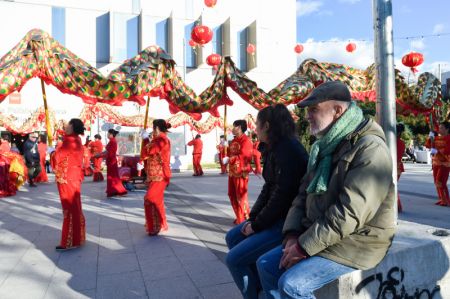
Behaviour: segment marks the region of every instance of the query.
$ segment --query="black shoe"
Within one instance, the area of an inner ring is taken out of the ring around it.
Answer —
[[[77,248],[78,247],[64,247],[59,245],[55,247],[55,250],[58,251],[66,251]]]
[[[35,183],[31,182],[30,184],[29,182],[29,187],[37,187],[37,185]]]

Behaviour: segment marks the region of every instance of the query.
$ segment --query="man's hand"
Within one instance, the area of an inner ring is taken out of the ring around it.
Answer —
[[[431,151],[431,155],[434,155],[438,153],[438,150],[436,148],[432,148]]]
[[[222,163],[225,165],[228,164],[229,160],[229,157],[225,157],[222,159]]]
[[[288,244],[286,244],[286,246],[283,250],[283,255],[280,261],[279,269],[283,268],[288,269],[299,262],[303,259],[307,258],[308,256],[301,252],[301,250],[297,243],[293,243],[295,244],[291,244],[288,248]]]
[[[246,223],[243,227],[241,231],[242,233],[243,234],[248,237],[249,236],[253,234],[254,232],[251,226],[251,222],[246,222]]]

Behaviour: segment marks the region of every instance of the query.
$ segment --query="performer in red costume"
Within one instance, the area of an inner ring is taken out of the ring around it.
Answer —
[[[51,160],[51,165],[54,172],[62,206],[64,219],[63,220],[61,243],[56,248],[57,252],[71,249],[84,245],[86,235],[85,230],[85,219],[82,211],[81,196],[81,186],[83,179],[83,146],[79,135],[84,133],[85,130],[84,125],[80,119],[71,119],[65,129],[65,135],[61,144],[52,155]]]
[[[101,154],[103,151],[103,145],[101,141],[101,136],[97,133],[94,137],[95,141],[89,143],[89,146],[91,154],[94,167],[93,174],[93,181],[96,182],[103,181],[104,179],[102,172],[102,163],[103,159],[100,155],[100,157],[96,157],[96,155]]]
[[[148,189],[144,199],[144,206],[146,222],[146,230],[149,235],[156,235],[160,232],[168,229],[164,205],[164,190],[170,181],[171,173],[170,167],[171,145],[166,133],[171,126],[162,119],[157,119],[153,121],[153,137],[151,141],[144,146],[141,155],[141,159],[147,162],[146,167]]]
[[[93,171],[91,165],[91,155],[90,148],[89,146],[91,142],[89,136],[87,136],[86,139],[84,146],[84,163],[83,167],[84,175],[87,176],[91,176],[93,175]]]
[[[35,182],[48,182],[48,178],[46,170],[46,165],[47,145],[47,139],[45,135],[40,135],[39,137],[38,150],[40,158],[41,171],[35,179]]]
[[[226,153],[228,146],[228,144],[226,140],[224,135],[221,135],[220,137],[220,141],[219,145],[217,145],[218,154],[219,158],[219,162],[221,169],[220,175],[221,174],[226,174],[227,172],[227,165],[223,163],[223,159],[227,156]]]
[[[439,136],[434,136],[434,132],[430,132],[430,137],[427,141],[425,145],[427,148],[431,148],[431,154],[433,155],[432,162],[434,182],[435,184],[439,200],[436,203],[436,205],[445,206],[450,206],[450,202],[449,193],[447,186],[447,181],[449,176],[450,168],[450,122],[442,122],[439,126]]]
[[[253,144],[253,160],[255,164],[255,168],[254,170],[255,174],[262,174],[261,163],[261,153],[258,149],[260,143],[259,141],[256,133],[254,133],[252,134]]]
[[[397,136],[397,177],[399,182],[399,180],[401,175],[405,170],[404,171],[404,166],[402,161],[402,157],[404,153],[406,148],[405,144],[403,140],[401,140],[401,136],[405,129],[403,124],[399,123],[401,124],[397,124],[396,128]],[[398,206],[398,213],[402,212],[402,205],[398,191],[397,190]]]
[[[0,152],[9,152],[11,148],[9,136],[7,135],[2,135],[0,145]]]
[[[203,143],[201,139],[201,135],[197,133],[196,137],[187,144],[189,146],[193,146],[193,168],[194,172],[193,176],[201,176],[203,175],[203,171],[201,165],[202,152],[203,148]]]
[[[235,137],[231,142],[229,146],[229,161],[227,156],[225,159],[224,164],[229,163],[229,172],[228,193],[232,207],[235,213],[236,217],[233,224],[239,224],[245,221],[249,218],[248,189],[248,175],[251,171],[251,163],[253,151],[253,145],[249,138],[244,134],[247,129],[247,124],[245,120],[236,120],[233,124],[232,132]]]
[[[102,156],[106,157],[107,171],[107,190],[106,188],[107,197],[112,197],[116,195],[123,196],[127,194],[127,190],[124,187],[118,173],[117,150],[117,143],[115,137],[119,132],[113,129],[108,129],[108,135],[109,141],[106,147],[106,151],[102,152],[101,154],[97,154],[96,157]]]

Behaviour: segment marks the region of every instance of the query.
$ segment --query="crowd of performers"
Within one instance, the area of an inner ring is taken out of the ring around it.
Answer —
[[[85,131],[83,123],[78,119],[72,119],[65,127],[64,136],[58,142],[53,153],[47,145],[45,136],[40,136],[36,133],[30,133],[23,146],[23,156],[11,144],[8,135],[2,136],[0,147],[0,197],[15,195],[19,187],[28,181],[29,187],[36,187],[37,183],[48,182],[47,172],[54,171],[64,215],[61,242],[56,249],[63,250],[81,246],[85,239],[85,222],[82,210],[81,197],[81,185],[85,177],[93,176],[93,182],[100,182],[104,180],[102,172],[102,160],[106,161],[107,174],[106,197],[123,196],[127,194],[118,171],[116,130],[110,129],[107,136],[108,142],[104,148],[101,135],[95,134],[93,142],[87,137],[83,145],[80,137]],[[261,159],[261,152],[264,152],[264,143],[260,144],[259,139],[268,137],[256,132],[251,135],[251,139],[247,134],[247,122],[243,120],[235,120],[231,130],[234,137],[229,143],[224,135],[220,136],[217,153],[221,174],[228,174],[228,196],[235,215],[234,224],[239,225],[252,218],[248,200],[248,180],[251,173],[258,175],[262,174]],[[164,205],[164,191],[169,184],[171,176],[170,161],[171,144],[167,135],[170,125],[160,118],[153,121],[153,130],[150,137],[147,133],[142,135],[143,141],[140,158],[143,163],[148,187],[144,198],[145,224],[148,235],[155,235],[168,229]],[[433,175],[438,197],[437,205],[450,207],[450,200],[447,184],[450,168],[450,124],[446,122],[440,124],[439,132],[431,132],[425,146],[431,150]],[[201,161],[203,150],[203,143],[200,135],[196,135],[187,145],[193,147],[193,176],[203,176]],[[397,125],[397,150],[398,180],[404,171],[402,157],[405,150],[405,143],[399,138],[404,130],[404,125]],[[400,213],[403,208],[398,196],[398,209]],[[257,230],[256,223],[254,227],[247,227],[243,230]],[[45,159],[50,154],[50,164]]]

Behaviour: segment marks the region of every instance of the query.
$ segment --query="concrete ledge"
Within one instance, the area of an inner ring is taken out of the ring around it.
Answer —
[[[450,298],[450,275],[449,268],[450,242],[449,231],[415,223],[399,221],[398,230],[393,243],[386,257],[376,268],[365,271],[356,271],[343,276],[327,285],[316,292],[317,299],[326,299],[337,298],[342,299],[355,298],[359,299],[386,298],[404,298],[425,299]]]

